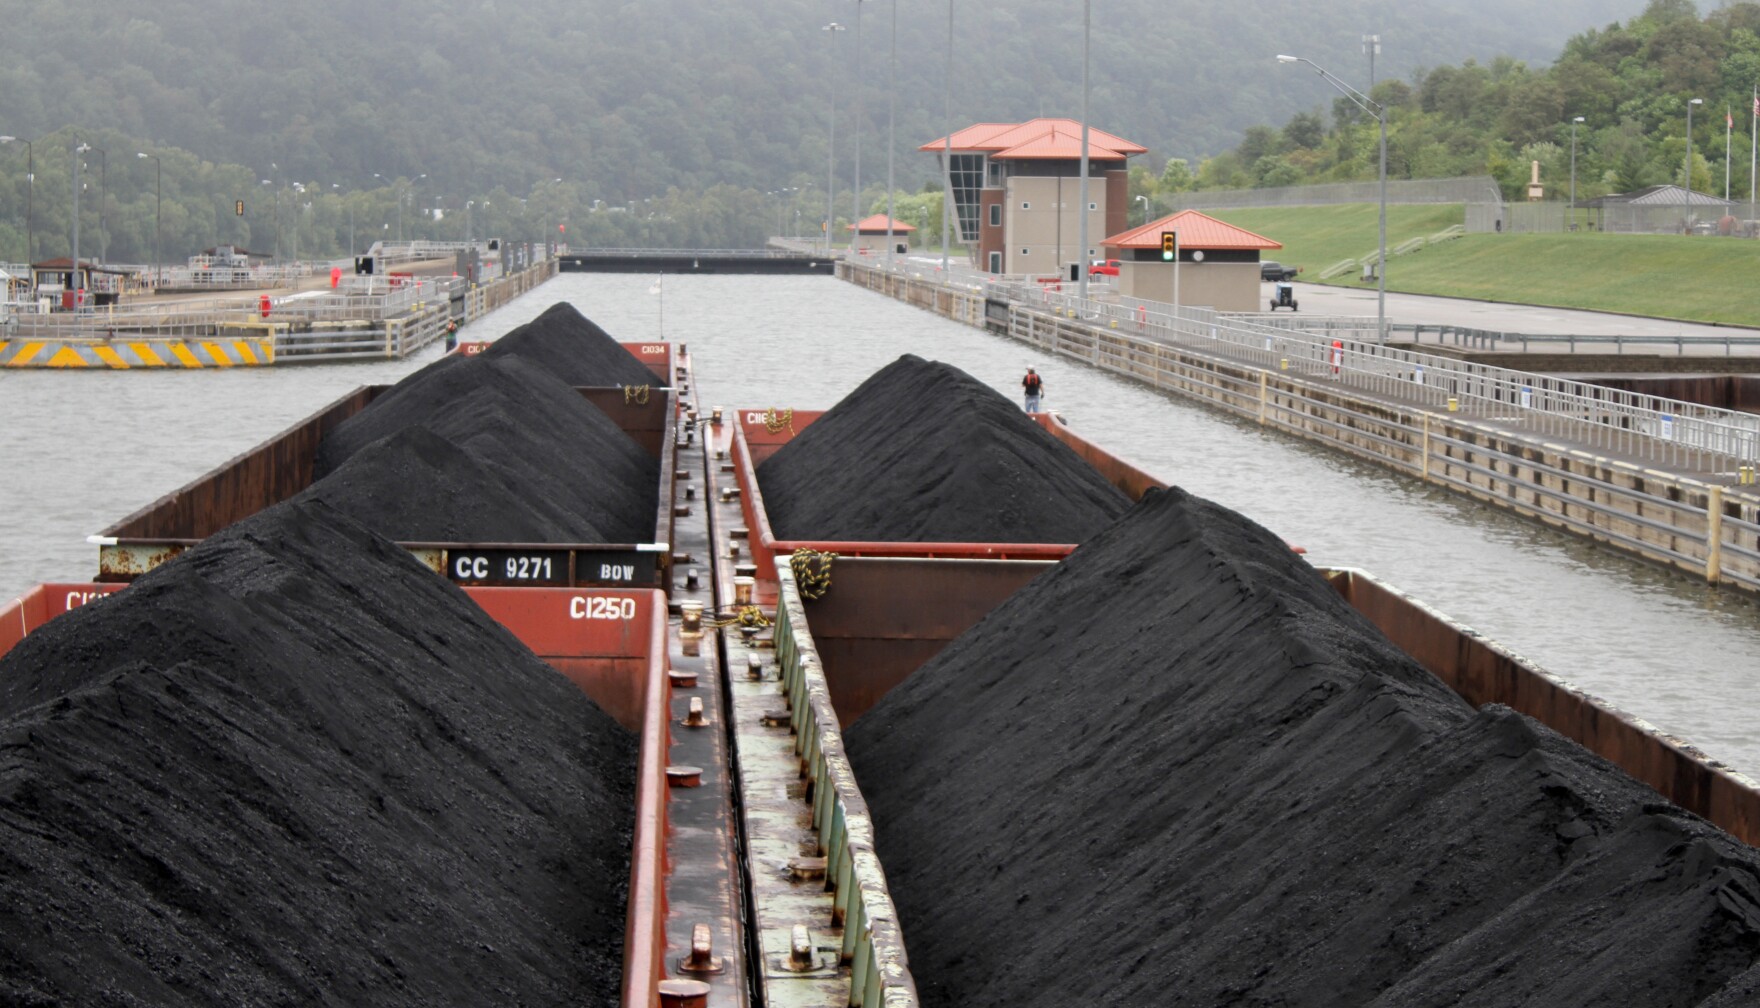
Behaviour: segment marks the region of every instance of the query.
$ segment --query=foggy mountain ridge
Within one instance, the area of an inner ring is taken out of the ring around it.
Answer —
[[[618,205],[678,188],[780,188],[799,172],[824,178],[834,88],[838,177],[847,189],[855,134],[860,131],[864,185],[886,179],[888,4],[861,3],[862,86],[856,99],[856,0],[775,0],[737,5],[479,0],[313,0],[273,6],[233,0],[167,0],[146,6],[114,0],[83,0],[73,5],[0,0],[0,131],[30,138],[69,126],[114,130],[264,173],[370,188],[376,179],[428,175],[423,189],[462,198],[498,185],[518,193],[552,177],[566,177],[593,197]],[[1345,81],[1368,90],[1362,34],[1379,33],[1378,80],[1499,54],[1545,65],[1571,36],[1640,14],[1641,0],[1489,0],[1467,7],[1441,0],[1308,4],[1279,0],[1209,6],[1172,0],[1103,0],[1092,4],[1089,121],[1151,149],[1135,161],[1157,171],[1167,157],[1201,158],[1233,147],[1245,128],[1330,103],[1338,94],[1307,67],[1276,64],[1280,51],[1308,57]],[[1022,0],[1001,7],[954,3],[952,125],[1081,113],[1082,4]],[[935,160],[914,150],[946,131],[947,3],[897,2],[896,180],[911,189],[934,177]],[[821,29],[833,20],[850,29],[835,34]]]

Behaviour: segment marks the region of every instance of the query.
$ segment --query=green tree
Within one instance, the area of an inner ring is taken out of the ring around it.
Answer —
[[[1196,181],[1189,167],[1188,161],[1183,158],[1168,158],[1157,185],[1157,193],[1169,194],[1187,191],[1193,187]]]
[[[1309,149],[1321,146],[1325,139],[1325,124],[1319,115],[1312,112],[1301,112],[1291,117],[1282,130],[1282,150]]]

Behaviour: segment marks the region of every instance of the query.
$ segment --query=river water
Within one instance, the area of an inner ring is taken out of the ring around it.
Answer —
[[[667,276],[656,294],[654,276],[565,274],[471,325],[464,336],[492,339],[564,299],[623,341],[664,340],[686,343],[694,358],[701,406],[828,408],[903,352],[952,363],[1014,398],[1027,365],[1046,376],[1044,407],[1061,411],[1082,435],[1154,475],[1243,512],[1307,551],[1316,564],[1360,567],[1606,700],[1748,773],[1760,774],[1760,606],[1533,525],[1412,480],[1230,418],[825,277]],[[88,580],[96,567],[91,535],[306,417],[357,385],[392,382],[435,358],[434,348],[408,361],[221,371],[17,371],[0,373],[0,515],[0,600],[45,580]]]

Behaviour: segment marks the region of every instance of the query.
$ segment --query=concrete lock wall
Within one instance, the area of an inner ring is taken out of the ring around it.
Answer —
[[[1320,443],[1624,552],[1747,593],[1760,594],[1760,494],[1751,487],[1720,486],[1506,430],[1462,415],[1371,399],[1324,382],[1214,356],[1192,347],[1161,344],[1016,304],[1009,307],[1006,327],[992,319],[987,327],[1055,354],[1077,359],[1305,439]],[[968,324],[985,325],[984,294],[875,270],[844,270],[845,279]]]

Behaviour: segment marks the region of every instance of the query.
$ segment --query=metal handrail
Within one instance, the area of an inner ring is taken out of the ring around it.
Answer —
[[[1340,384],[1438,408],[1454,401],[1453,409],[1522,421],[1551,434],[1661,462],[1682,462],[1694,451],[1707,457],[1697,460],[1720,470],[1760,461],[1760,416],[1546,375],[1469,362],[1381,345],[1365,339],[1344,339],[1277,328],[1199,308],[1148,303],[1132,308],[1016,284],[998,286],[1013,300],[1087,322],[1118,323],[1152,339],[1206,348],[1269,368],[1286,367],[1291,359],[1317,371],[1328,371]]]
[[[1578,344],[1615,344],[1617,354],[1623,354],[1627,346],[1675,346],[1677,356],[1685,356],[1687,348],[1723,348],[1725,356],[1732,356],[1735,346],[1760,346],[1760,332],[1745,330],[1752,335],[1726,334],[1719,336],[1648,335],[1640,336],[1620,334],[1594,335],[1568,334],[1533,334],[1502,332],[1463,326],[1409,323],[1388,325],[1390,332],[1409,332],[1420,342],[1424,333],[1436,333],[1439,342],[1450,342],[1462,346],[1476,346],[1498,351],[1503,343],[1519,343],[1521,352],[1529,352],[1531,344],[1565,344],[1573,353]]]
[[[571,256],[621,256],[666,258],[670,257],[687,258],[702,256],[761,259],[799,259],[804,253],[794,251],[769,249],[663,249],[641,248],[575,248],[564,254]]]

